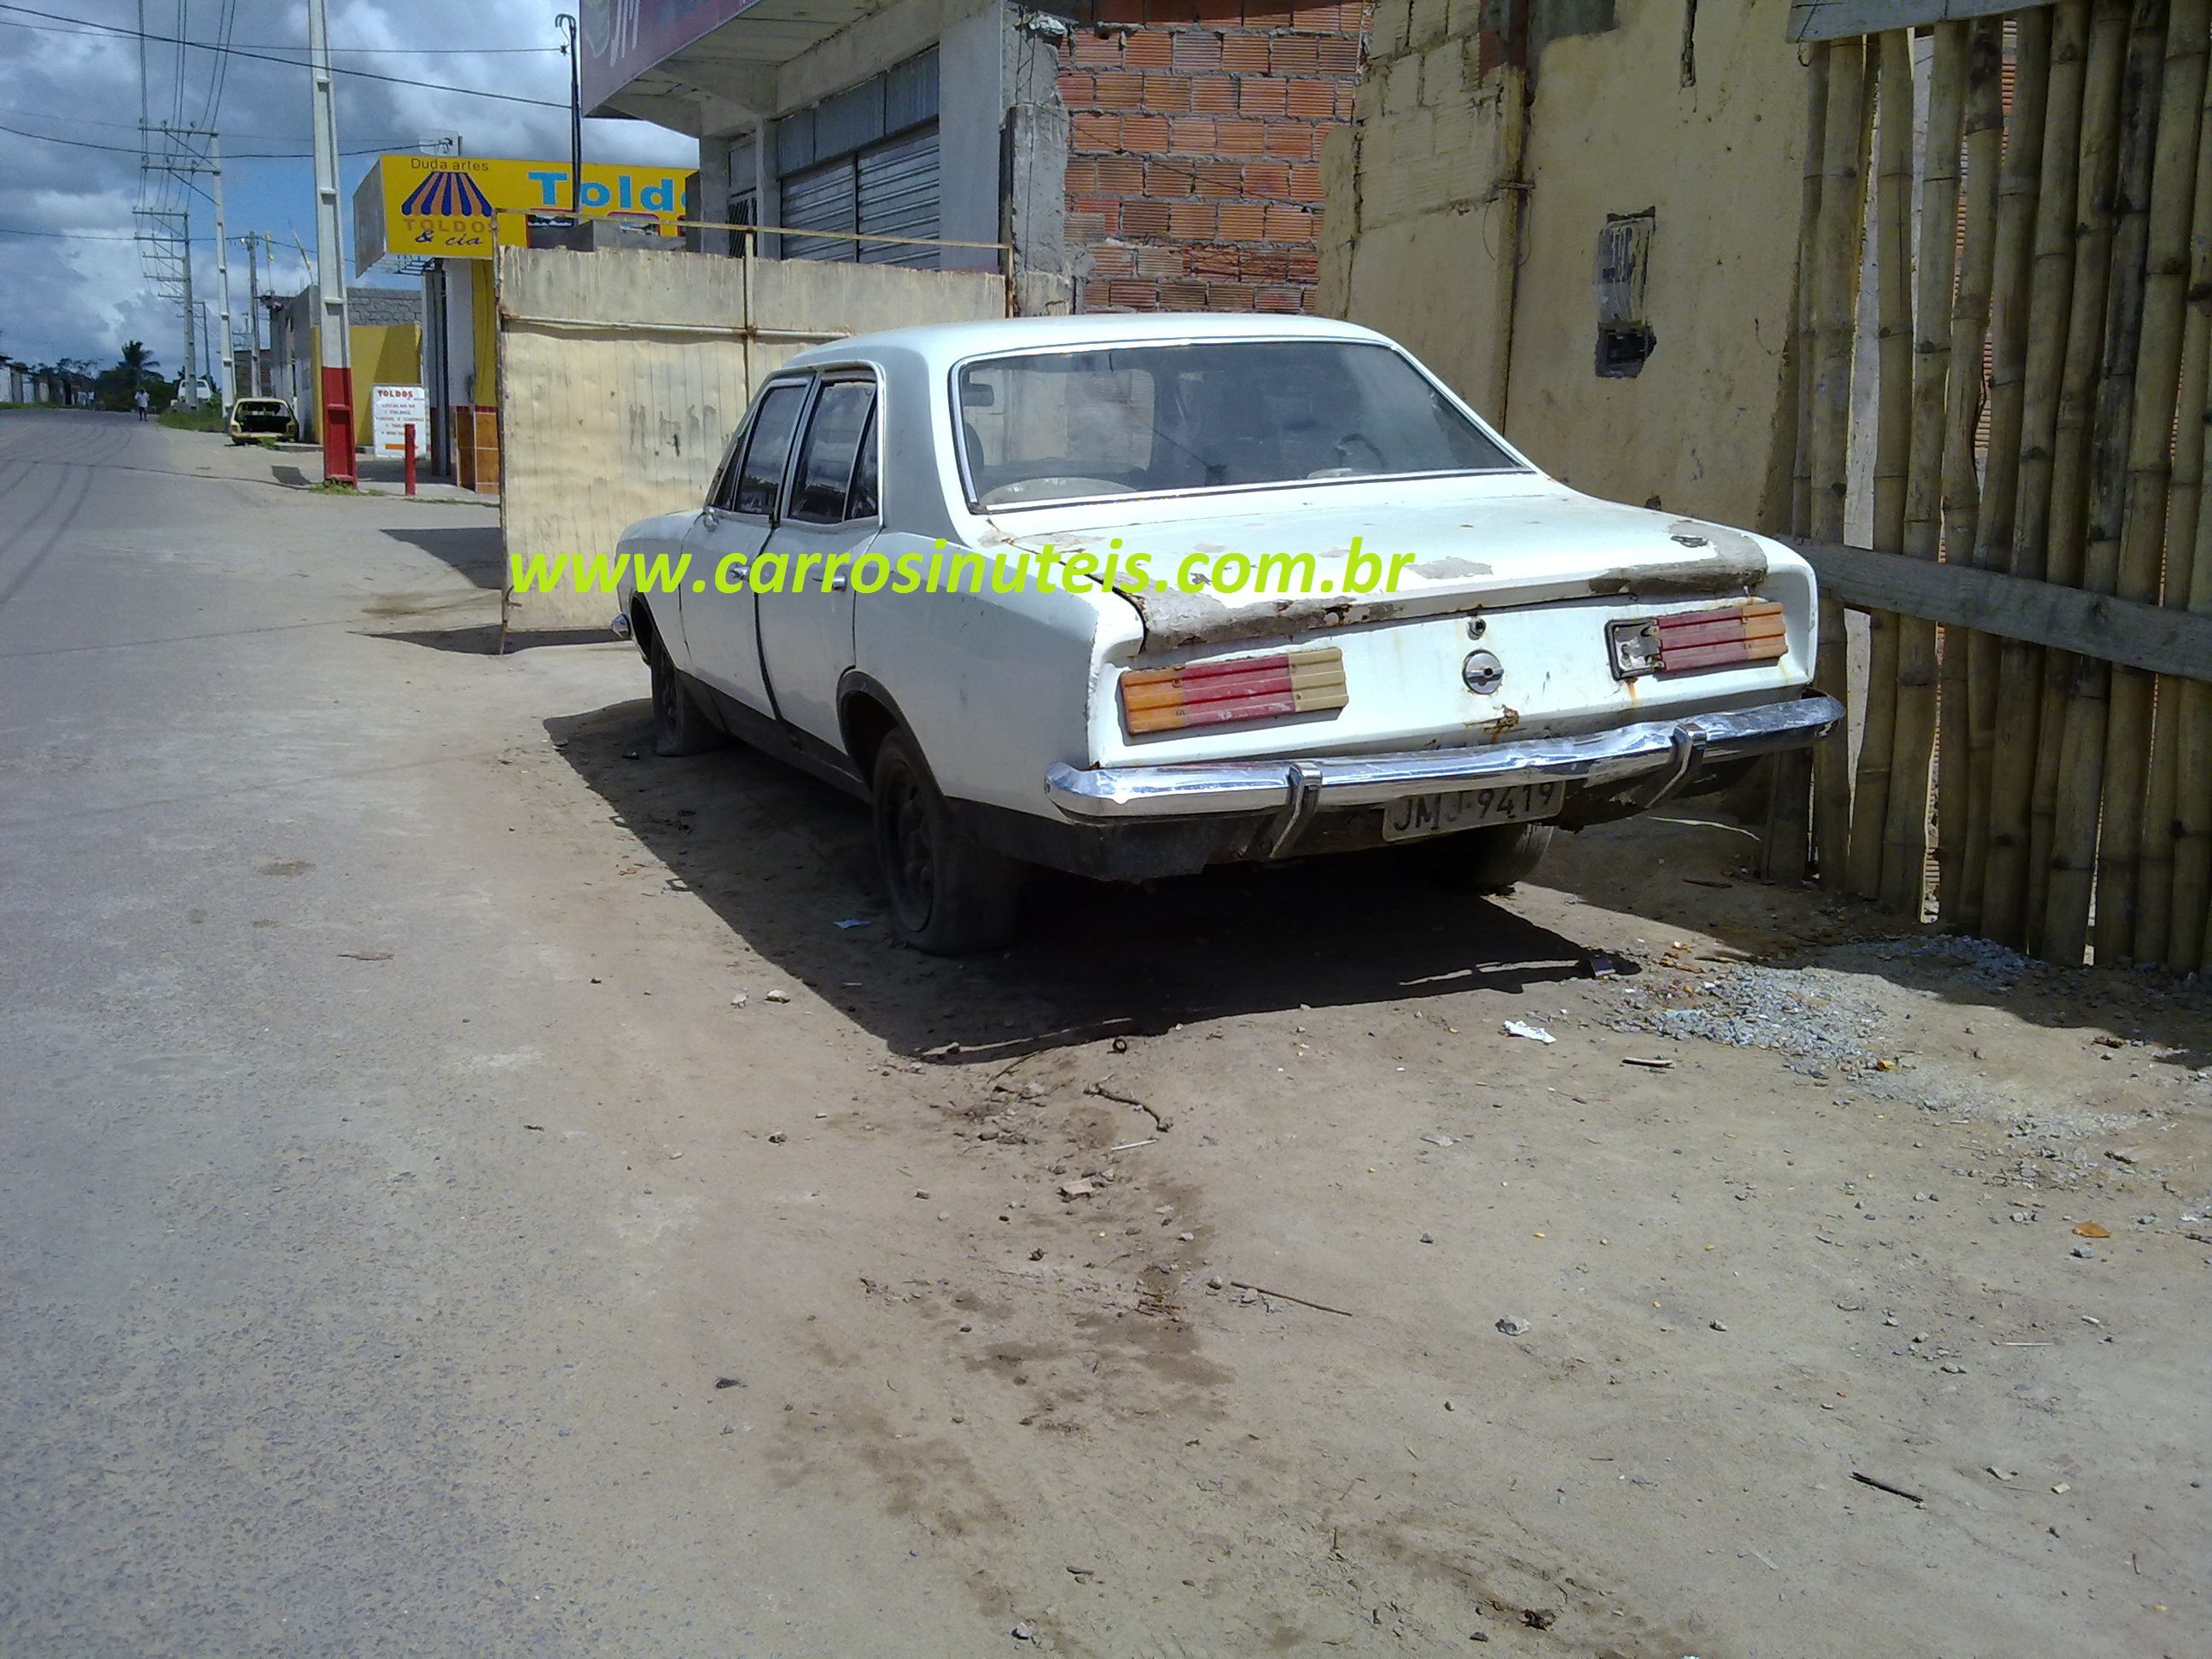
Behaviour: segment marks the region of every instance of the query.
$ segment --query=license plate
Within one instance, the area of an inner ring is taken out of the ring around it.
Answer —
[[[1563,782],[1549,781],[1410,796],[1392,802],[1385,808],[1382,833],[1385,841],[1404,840],[1500,823],[1538,820],[1555,817],[1565,805],[1566,787]]]

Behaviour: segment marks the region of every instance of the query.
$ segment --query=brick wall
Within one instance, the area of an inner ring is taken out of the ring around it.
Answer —
[[[1067,239],[1079,255],[1080,308],[1300,312],[1311,308],[1322,188],[1318,158],[1322,136],[1351,117],[1370,0],[1307,6],[1284,0],[1101,0],[1098,25],[1078,27],[1060,48],[1060,93],[1072,116],[1066,187]]]

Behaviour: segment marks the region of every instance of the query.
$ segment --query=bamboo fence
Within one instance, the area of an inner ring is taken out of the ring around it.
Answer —
[[[1847,686],[1843,605],[1868,611],[1867,676],[1850,690],[1862,738],[1855,772],[1838,738],[1780,784],[1770,822],[1769,869],[1820,877],[1918,921],[1934,909],[1944,923],[2068,963],[2131,961],[2189,973],[2212,961],[2212,652],[2194,620],[2155,624],[2181,643],[2148,652],[2091,628],[2108,595],[2123,623],[2169,611],[2212,618],[2212,0],[2056,0],[2010,14],[1821,42],[1812,46],[1793,358],[1798,380],[1792,529],[1815,550],[1842,542],[1863,237],[1873,237],[1871,398],[1872,548],[1889,560],[1883,594],[1932,595],[1922,614],[1860,605],[1826,585],[1816,679],[1832,692]]]

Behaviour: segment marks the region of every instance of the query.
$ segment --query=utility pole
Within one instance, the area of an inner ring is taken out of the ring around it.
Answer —
[[[233,343],[233,317],[228,270],[219,134],[211,131],[206,134],[210,144],[209,157],[213,175],[219,310],[221,314],[221,327],[216,343],[220,355],[216,382],[224,411],[236,400],[235,356]]]
[[[582,160],[580,59],[578,51],[578,20],[574,14],[563,13],[556,16],[556,25],[566,31],[567,52],[571,70],[570,106],[571,149],[571,171],[570,210],[572,219],[580,220]]]
[[[258,276],[258,234],[248,232],[242,239],[248,252],[248,306],[247,309],[250,395],[259,396],[264,393],[264,380],[262,373],[259,315],[260,310]]]
[[[309,47],[312,85],[317,227],[316,267],[319,302],[322,374],[320,418],[326,482],[356,483],[349,320],[343,259],[342,228],[332,72],[331,69],[326,0],[308,0]]]
[[[190,234],[190,211],[188,207],[180,214],[184,225],[182,271],[182,301],[185,341],[183,382],[186,408],[197,408],[199,402],[196,353],[197,321],[193,291],[191,249]]]

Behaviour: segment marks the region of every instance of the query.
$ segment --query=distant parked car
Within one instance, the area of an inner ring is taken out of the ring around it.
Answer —
[[[1805,562],[1778,543],[1730,528],[1591,499],[1545,477],[1398,345],[1361,327],[1309,319],[1105,315],[919,327],[808,349],[763,383],[701,504],[630,526],[617,635],[633,637],[650,664],[659,753],[684,754],[737,734],[868,799],[892,921],[919,948],[947,953],[1000,945],[1012,935],[1025,864],[1120,878],[1417,841],[1450,885],[1497,891],[1532,870],[1559,826],[1577,829],[1726,781],[1759,756],[1809,744],[1842,718],[1835,701],[1805,692],[1814,654],[1815,584]],[[902,591],[901,577],[971,551],[1003,562],[937,590]],[[635,558],[689,556],[675,591],[637,592]],[[1023,556],[1055,558],[1061,581],[1003,580]],[[1288,586],[1241,582],[1273,555]]]
[[[297,439],[299,428],[288,404],[281,398],[243,396],[234,401],[230,412],[228,430],[233,445],[245,445],[264,436],[287,441]]]

